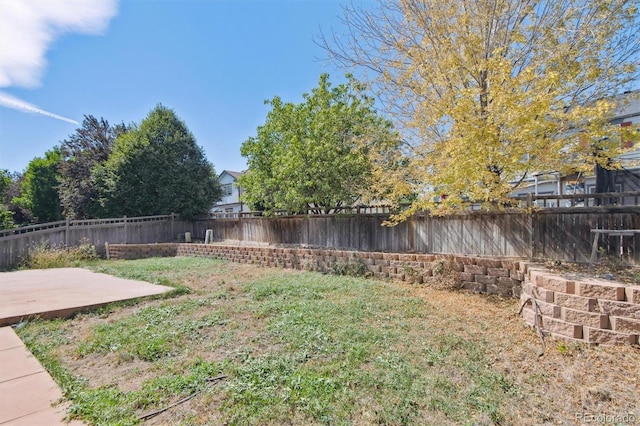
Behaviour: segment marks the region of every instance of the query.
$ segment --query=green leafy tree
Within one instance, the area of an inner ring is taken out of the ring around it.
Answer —
[[[466,207],[469,201],[482,201],[488,209],[508,202],[508,196],[527,174],[546,170],[569,171],[592,171],[595,163],[608,168],[617,166],[611,160],[621,153],[621,132],[632,132],[610,124],[609,120],[616,106],[615,94],[631,87],[640,75],[638,56],[640,52],[640,14],[637,0],[379,0],[377,7],[346,6],[344,19],[346,34],[320,40],[331,57],[348,68],[365,69],[370,83],[410,143],[409,167],[414,192],[419,195],[408,214],[421,207],[444,213]],[[436,204],[431,201],[440,193],[448,194],[446,199]]]
[[[59,167],[62,158],[59,147],[55,147],[51,150],[46,152],[44,157],[36,157],[27,166],[20,188],[21,194],[15,201],[15,203],[29,210],[37,223],[42,223],[62,220],[62,210],[57,188],[58,187]]]
[[[17,225],[23,225],[35,222],[34,221],[30,210],[18,204],[17,201],[20,200],[22,184],[24,180],[24,173],[14,172],[9,174],[10,182],[2,194],[1,204],[4,204],[7,210],[11,212],[13,222]]]
[[[186,126],[171,110],[159,104],[141,123],[118,137],[114,144],[112,151],[104,165],[97,168],[95,175],[100,188],[100,200],[106,214],[112,216],[128,215],[133,216],[154,215],[176,213],[189,218],[207,212],[215,202],[221,198],[222,191],[213,167],[207,160],[202,149],[196,143],[195,139]]]
[[[264,125],[257,128],[257,136],[250,138],[242,144],[241,153],[248,161],[248,171],[238,179],[243,191],[243,199],[253,208],[261,208],[268,211],[282,209],[292,212],[305,212],[310,208],[312,212],[327,213],[360,200],[381,199],[385,191],[372,187],[373,177],[384,170],[388,170],[393,162],[398,139],[389,122],[378,115],[373,107],[374,101],[363,93],[363,86],[349,76],[348,83],[332,87],[327,74],[322,74],[318,86],[309,94],[304,94],[302,103],[296,104],[283,102],[278,96],[267,102],[272,108],[268,114]]]
[[[91,115],[84,117],[81,127],[60,144],[62,160],[60,167],[59,193],[65,217],[71,219],[82,219],[99,217],[104,215],[99,200],[98,190],[94,174],[95,169],[107,160],[117,137],[127,131],[127,127],[123,124],[112,126],[103,118],[98,119]]]
[[[0,170],[0,229],[7,229],[11,228],[15,226],[13,219],[13,214],[8,208],[5,202],[5,196],[10,186],[12,181],[11,176],[8,170]]]
[[[11,183],[11,175],[9,171],[5,169],[0,169],[0,195],[3,195],[5,192],[9,187]]]

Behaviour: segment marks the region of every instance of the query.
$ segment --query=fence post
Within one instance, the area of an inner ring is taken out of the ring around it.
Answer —
[[[533,260],[535,252],[535,247],[533,246],[537,243],[536,236],[534,226],[535,221],[534,218],[534,213],[530,213],[526,216],[528,216],[529,248],[529,260]]]
[[[415,252],[415,227],[413,219],[413,215],[407,219],[408,228],[407,226],[409,241],[409,251],[411,252]]]
[[[123,244],[127,244],[127,217],[128,216],[124,215],[124,239]]]
[[[68,247],[69,245],[69,237],[70,231],[69,226],[70,228],[70,222],[68,218],[66,218],[65,231],[65,247]]]
[[[175,214],[173,213],[171,213],[171,235],[169,240],[167,241],[174,241],[175,235],[174,222]]]

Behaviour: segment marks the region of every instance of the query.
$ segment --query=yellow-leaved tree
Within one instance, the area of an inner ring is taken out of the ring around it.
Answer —
[[[616,105],[615,95],[637,83],[640,24],[637,0],[446,0],[380,0],[375,8],[346,7],[343,20],[348,31],[344,34],[323,35],[320,41],[334,61],[363,73],[406,138],[405,151],[409,185],[395,185],[401,191],[410,190],[415,200],[410,208],[400,219],[422,208],[437,213],[456,211],[473,202],[493,209],[508,204],[508,196],[532,172],[592,170],[596,163],[609,167],[616,167],[614,159],[621,151],[621,136],[629,140],[632,129],[611,125],[609,121]],[[388,176],[380,182],[388,186],[394,180]],[[396,192],[397,200],[411,194]]]

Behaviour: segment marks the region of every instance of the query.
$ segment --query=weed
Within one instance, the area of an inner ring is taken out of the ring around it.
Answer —
[[[84,239],[78,246],[71,247],[57,246],[51,246],[48,241],[38,244],[32,246],[27,255],[22,261],[20,267],[26,269],[42,269],[66,267],[76,267],[83,263],[97,260],[98,258],[95,246]]]
[[[599,251],[599,269],[606,271],[610,273],[617,274],[622,272],[630,268],[630,265],[626,262],[624,260],[621,255],[613,255],[607,252],[606,248],[600,247],[598,251]]]
[[[347,261],[337,262],[333,264],[333,274],[341,276],[364,277],[369,277],[373,274],[369,270],[366,264],[360,259],[353,259],[351,258]]]
[[[561,341],[560,343],[559,341],[556,347],[557,351],[561,354],[564,355],[568,354],[569,350],[569,349],[565,343]]]
[[[400,271],[404,274],[406,282],[419,284],[422,283],[423,279],[422,274],[417,270],[413,267],[408,265],[403,265]]]
[[[311,258],[303,258],[300,262],[299,264],[301,269],[305,271],[315,271],[322,272],[318,260]]]
[[[436,262],[432,265],[433,271],[433,273],[436,275],[442,275],[445,268],[446,262],[443,260],[441,260]]]
[[[556,349],[559,354],[566,357],[571,357],[583,351],[585,347],[584,343],[578,342],[567,342],[559,341],[556,345]]]
[[[414,268],[410,266],[406,265],[405,265],[400,269],[402,269],[402,273],[410,277],[415,277],[419,275],[419,272]]]
[[[116,322],[97,326],[90,337],[78,344],[78,354],[82,356],[94,353],[101,353],[116,352],[123,361],[137,359],[150,362],[177,354],[185,345],[186,341],[198,341],[200,336],[200,329],[218,326],[224,326],[227,322],[219,312],[214,311],[196,318],[192,318],[186,315],[193,312],[199,307],[212,305],[212,301],[205,299],[194,300],[192,299],[178,304],[169,302],[143,309],[136,314]]]

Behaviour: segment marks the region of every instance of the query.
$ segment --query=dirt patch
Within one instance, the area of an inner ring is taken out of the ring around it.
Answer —
[[[637,392],[640,385],[640,348],[627,346],[589,346],[585,344],[567,344],[547,337],[547,348],[543,356],[537,356],[541,349],[539,341],[533,330],[526,326],[518,314],[519,300],[415,286],[408,286],[416,295],[440,307],[447,318],[459,318],[458,324],[445,324],[467,333],[473,333],[492,342],[494,346],[493,365],[506,373],[518,385],[520,406],[514,408],[514,419],[521,419],[516,424],[531,424],[533,417],[541,420],[540,424],[574,424],[579,415],[600,413],[612,416],[621,416],[631,414],[640,422],[640,403]]]
[[[594,265],[590,268],[588,264],[563,262],[558,261],[552,262],[547,262],[543,265],[550,270],[564,277],[574,279],[597,278],[611,281],[615,281],[627,285],[640,285],[640,267],[627,264],[616,258],[605,258],[599,263]]]

